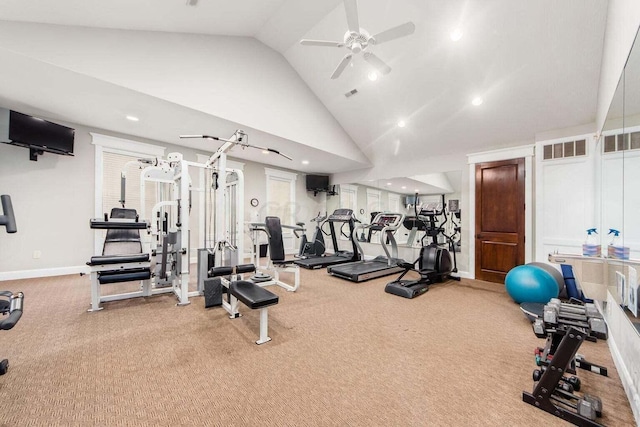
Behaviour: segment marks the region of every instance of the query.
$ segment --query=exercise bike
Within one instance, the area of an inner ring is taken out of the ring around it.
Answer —
[[[428,291],[431,284],[444,282],[450,280],[460,281],[460,277],[451,275],[458,271],[455,253],[454,242],[455,233],[451,235],[446,235],[444,226],[447,222],[446,205],[442,194],[441,210],[433,209],[427,210],[423,209],[419,215],[416,208],[416,218],[429,218],[429,222],[426,226],[427,230],[424,237],[432,237],[432,243],[421,247],[419,257],[412,263],[402,262],[397,265],[405,270],[397,279],[387,284],[385,288],[385,292],[410,299],[423,294]],[[402,278],[410,271],[416,271],[421,277],[416,280],[407,280]],[[437,236],[441,234],[446,238],[448,249],[444,248],[438,243]],[[444,215],[444,221],[435,227],[435,219],[436,215]],[[449,251],[453,252],[453,260]],[[416,193],[416,206],[418,195]]]
[[[299,251],[296,257],[303,259],[323,256],[326,248],[323,234],[322,225],[327,218],[327,215],[322,216],[319,211],[317,216],[310,221],[316,222],[316,227],[311,242],[307,238],[306,233],[303,233],[302,236]],[[299,223],[296,225],[304,226],[304,223]]]

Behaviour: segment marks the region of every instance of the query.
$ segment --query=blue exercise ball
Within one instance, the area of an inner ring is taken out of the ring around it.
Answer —
[[[554,278],[558,286],[559,291],[559,295],[563,294],[565,286],[564,278],[560,270],[551,265],[547,263],[541,262],[533,262],[526,264],[528,265],[535,266],[541,268],[551,274]]]
[[[541,303],[547,303],[552,298],[557,298],[559,291],[558,284],[552,274],[537,266],[531,265],[521,265],[510,270],[505,279],[505,283],[507,292],[516,303],[532,302]]]

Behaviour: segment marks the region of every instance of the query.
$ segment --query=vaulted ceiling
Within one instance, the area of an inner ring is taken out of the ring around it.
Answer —
[[[0,104],[29,113],[141,137],[205,149],[201,142],[178,140],[179,133],[203,133],[226,137],[237,128],[247,129],[253,143],[279,149],[295,159],[291,162],[252,150],[234,151],[233,156],[308,172],[347,173],[375,168],[383,179],[406,171],[406,176],[449,170],[452,158],[460,163],[467,153],[533,142],[537,133],[594,123],[607,7],[603,0],[487,0],[483,1],[399,0],[359,0],[358,5],[359,25],[372,35],[411,20],[415,25],[415,34],[368,48],[393,69],[373,82],[366,77],[373,67],[358,54],[338,79],[329,79],[348,49],[299,45],[300,38],[342,41],[348,25],[342,0],[108,0],[3,0],[0,4]],[[138,124],[122,120],[126,113],[145,116]],[[463,36],[454,42],[449,35],[458,28]],[[481,96],[483,103],[475,107],[470,101]],[[355,89],[355,96],[344,96]]]

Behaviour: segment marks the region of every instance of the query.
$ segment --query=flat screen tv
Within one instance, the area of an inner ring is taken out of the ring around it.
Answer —
[[[329,189],[329,176],[321,175],[306,175],[306,190],[311,191],[323,190],[325,191]]]
[[[31,150],[32,159],[43,152],[49,152],[64,155],[73,155],[74,145],[75,130],[71,128],[14,111],[9,111],[8,118],[8,123],[4,123],[1,127],[6,127],[8,131],[8,141],[2,141],[15,145],[27,147]]]

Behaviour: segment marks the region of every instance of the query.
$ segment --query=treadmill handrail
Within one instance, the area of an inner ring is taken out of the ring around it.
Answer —
[[[352,240],[355,244],[360,255],[361,260],[365,260],[365,256],[364,251],[358,240],[357,235],[358,230],[363,230],[371,226],[373,224],[371,224],[357,223],[354,228],[351,236]]]
[[[381,231],[380,236],[380,242],[386,254],[389,266],[393,265],[392,264],[392,260],[398,260],[398,247],[393,232],[397,230],[402,224],[404,220],[405,214],[399,214],[401,217],[399,221],[397,226],[393,226],[389,225],[385,226]],[[392,252],[391,250],[391,254],[385,242],[385,237],[387,235],[392,247]]]

